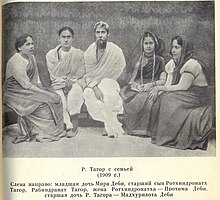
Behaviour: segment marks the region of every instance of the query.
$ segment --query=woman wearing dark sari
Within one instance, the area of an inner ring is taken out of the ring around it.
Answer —
[[[208,85],[206,76],[207,69],[200,60],[193,57],[194,52],[193,43],[187,42],[185,38],[181,36],[176,36],[171,41],[171,48],[170,52],[173,58],[166,64],[165,69],[167,73],[167,78],[164,86],[157,86],[153,88],[149,95],[149,98],[156,99],[151,112],[151,117],[148,129],[152,134],[152,142],[160,146],[166,146],[181,149],[206,149],[207,147],[208,138],[212,125],[212,110],[208,103],[209,98],[208,89]]]
[[[164,58],[160,56],[164,50],[164,42],[158,37],[154,34],[150,32],[145,32],[141,38],[140,42],[141,54],[138,55],[139,57],[138,61],[137,61],[130,80],[128,84],[121,90],[121,95],[123,100],[124,112],[124,127],[128,135],[129,134],[133,134],[133,129],[142,129],[146,130],[146,119],[148,118],[148,114],[152,103],[148,98],[148,94],[151,88],[156,85],[160,85],[164,84],[165,80],[165,73],[163,73],[165,63]]]
[[[20,134],[13,141],[13,143],[18,143],[20,142],[33,140],[41,142],[46,141],[55,141],[61,139],[59,138],[66,135],[63,128],[62,105],[61,101],[58,95],[55,93],[39,87],[40,81],[38,74],[38,70],[35,58],[33,54],[34,48],[34,44],[31,35],[27,34],[23,34],[18,36],[15,43],[15,47],[17,51],[9,60],[6,67],[6,76],[4,84],[4,91],[3,95],[5,104],[16,112],[18,116],[18,123],[20,130]]]

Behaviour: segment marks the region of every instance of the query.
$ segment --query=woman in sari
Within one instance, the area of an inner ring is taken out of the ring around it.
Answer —
[[[38,70],[35,58],[33,54],[34,49],[34,45],[33,40],[31,35],[27,34],[23,34],[18,36],[15,43],[15,47],[17,51],[9,60],[6,67],[6,76],[4,84],[4,91],[3,95],[5,104],[16,112],[18,116],[18,123],[20,130],[20,135],[14,138],[13,143],[18,143],[20,142],[33,140],[41,142],[46,141],[55,141],[61,139],[59,138],[66,135],[63,128],[62,105],[61,101],[59,97],[56,93],[39,87],[40,81],[38,74]]]
[[[123,99],[124,113],[124,127],[127,134],[133,134],[133,129],[142,129],[146,130],[146,121],[149,117],[148,114],[152,104],[152,101],[149,101],[148,96],[150,89],[156,85],[160,85],[164,84],[165,80],[164,66],[165,64],[164,58],[161,56],[164,50],[164,42],[158,37],[154,34],[150,32],[145,32],[141,38],[140,43],[141,53],[133,71],[131,78],[129,82],[121,91],[121,95]]]
[[[165,68],[167,75],[166,83],[162,86],[157,86],[153,88],[148,97],[156,100],[152,108],[150,121],[148,129],[152,134],[152,142],[160,146],[166,146],[181,149],[206,149],[207,147],[208,138],[212,125],[212,110],[208,103],[209,98],[208,89],[208,85],[206,76],[207,68],[201,61],[193,57],[194,51],[193,44],[181,36],[176,36],[171,41],[171,48],[170,52],[173,58],[166,64]]]

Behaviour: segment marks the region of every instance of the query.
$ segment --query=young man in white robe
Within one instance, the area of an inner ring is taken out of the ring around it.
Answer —
[[[67,137],[73,137],[77,135],[78,129],[78,115],[81,111],[81,107],[84,101],[83,96],[83,88],[79,83],[79,79],[83,77],[85,70],[83,52],[82,50],[74,48],[72,45],[74,38],[74,31],[69,27],[62,27],[58,32],[60,44],[56,48],[52,49],[48,52],[46,56],[47,64],[50,75],[52,82],[52,88],[61,96],[63,107],[63,112],[64,122],[66,129],[67,133]]]

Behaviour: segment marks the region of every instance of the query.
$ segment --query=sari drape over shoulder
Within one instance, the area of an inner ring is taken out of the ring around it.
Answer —
[[[64,135],[63,128],[62,107],[62,103],[58,102],[57,104],[45,103],[43,102],[49,102],[49,97],[42,93],[34,91],[30,89],[32,85],[38,86],[37,85],[39,81],[38,72],[34,56],[29,56],[29,61],[24,59],[18,52],[8,61],[6,68],[6,78],[4,84],[4,89],[3,98],[4,104],[13,109],[18,115],[19,120],[18,120],[21,132],[21,134],[27,138],[33,137],[39,141],[49,140],[50,141],[59,140],[60,137]],[[19,138],[17,141],[19,142]]]
[[[130,131],[134,129],[139,129],[146,130],[147,123],[146,122],[147,118],[149,118],[149,111],[151,107],[153,102],[149,100],[148,95],[149,91],[141,92],[134,91],[131,89],[131,85],[126,85],[122,90],[124,98],[124,116],[125,120],[124,120],[126,128]],[[160,79],[160,76],[164,69],[165,62],[163,58],[159,56],[156,56],[155,61],[155,76],[153,81],[152,80],[152,62],[149,62],[143,69],[143,82],[144,84],[156,81]],[[140,69],[138,69],[134,81],[140,83],[141,81],[140,73]]]
[[[126,64],[122,50],[116,45],[110,42],[107,42],[107,45],[105,50],[100,60],[97,60],[97,48],[95,43],[91,44],[87,50],[85,52],[85,56],[84,54],[85,59],[85,63],[86,73],[84,77],[84,81],[87,86],[92,87],[98,84],[104,78],[108,78],[112,79],[117,80],[121,74]]]
[[[121,93],[123,97],[124,115],[124,123],[126,130],[127,128],[128,133],[132,134],[132,130],[137,129],[146,130],[147,122],[146,122],[149,117],[149,112],[151,108],[153,102],[148,97],[149,91],[144,91],[140,92],[132,90],[131,84],[135,82],[141,85],[157,81],[160,79],[162,72],[164,72],[165,60],[161,55],[165,49],[163,40],[158,37],[152,33],[149,33],[154,37],[155,43],[155,55],[147,58],[145,57],[143,47],[143,43],[144,37],[150,32],[145,32],[140,41],[139,47],[141,51],[138,55],[134,55],[134,58],[139,56],[137,63],[132,63],[136,66],[133,68],[131,78],[129,82],[126,86],[122,88]],[[147,64],[146,61],[144,61],[147,60]]]
[[[166,146],[179,149],[206,149],[208,144],[208,138],[210,134],[213,123],[213,108],[209,104],[209,89],[203,68],[204,66],[200,64],[199,60],[193,58],[194,49],[192,45],[185,40],[183,42],[181,57],[179,63],[175,63],[173,60],[169,61],[165,67],[167,74],[172,73],[173,79],[169,82],[172,85],[178,84],[181,76],[185,73],[191,74],[194,78],[191,85],[188,90],[183,90],[168,92],[162,92],[157,98],[151,110],[151,117],[147,129],[152,135],[152,142],[160,146]]]

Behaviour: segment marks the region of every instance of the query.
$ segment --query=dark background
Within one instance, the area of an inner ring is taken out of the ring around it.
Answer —
[[[69,26],[73,28],[75,32],[75,40],[73,46],[85,50],[94,40],[93,26],[98,20],[106,21],[110,26],[110,36],[109,40],[113,42],[122,48],[126,59],[128,72],[132,67],[130,63],[139,40],[144,31],[151,31],[159,36],[164,40],[166,47],[166,51],[164,55],[167,62],[169,59],[169,50],[171,38],[180,34],[189,37],[195,45],[197,56],[203,60],[210,68],[212,84],[214,84],[215,52],[214,43],[215,45],[214,18],[214,1],[176,2],[131,2],[101,2],[55,3],[11,3],[3,6],[3,77],[5,67],[8,60],[15,52],[14,43],[16,36],[24,32],[30,33],[33,37],[35,44],[35,53],[37,60],[40,64],[41,68],[45,66],[45,55],[48,50],[55,47],[58,43],[58,38],[57,31],[63,26]]]

